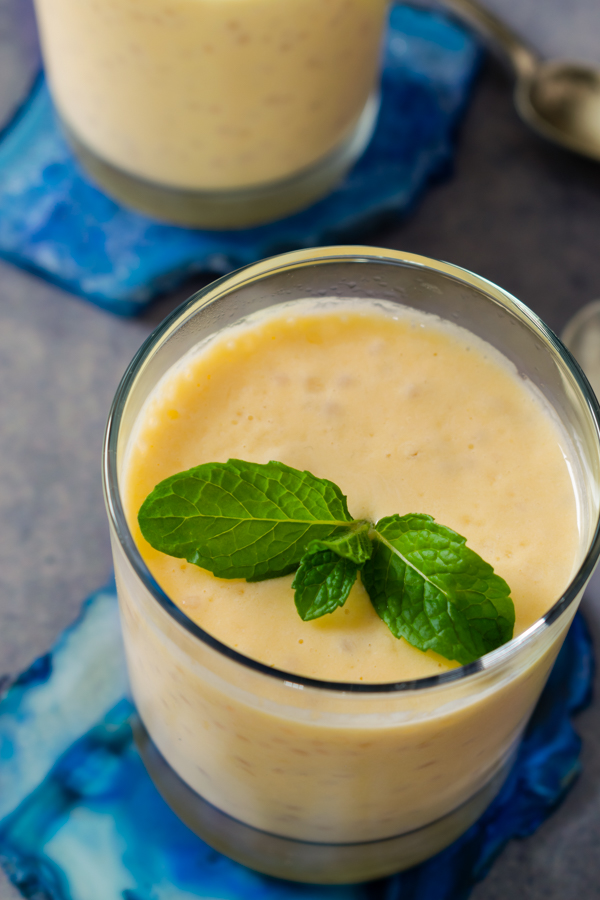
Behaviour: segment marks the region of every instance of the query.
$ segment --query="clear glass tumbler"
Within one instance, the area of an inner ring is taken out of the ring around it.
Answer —
[[[51,91],[69,140],[84,166],[101,186],[124,203],[176,224],[215,228],[242,227],[277,218],[309,204],[329,191],[344,175],[369,141],[378,109],[377,88],[380,48],[388,0],[115,0],[35,0],[43,53]]]
[[[599,406],[581,370],[553,333],[523,304],[493,284],[458,267],[409,254],[363,247],[335,247],[290,253],[249,266],[219,280],[198,293],[166,319],[141,348],[126,373],[116,395],[105,436],[104,476],[125,642],[133,695],[139,713],[138,746],[159,789],[184,821],[215,848],[253,868],[288,879],[318,883],[359,882],[410,867],[446,847],[473,823],[499,790],[528,719],[539,696],[599,555],[600,465]],[[120,492],[121,467],[128,440],[146,398],[167,370],[192,347],[248,315],[284,302],[318,296],[390,300],[458,323],[498,348],[542,394],[568,437],[577,495],[580,536],[579,562],[571,584],[547,614],[525,632],[475,663],[426,679],[390,684],[327,683],[286,673],[255,662],[219,642],[189,620],[157,586],[143,562],[126,523]]]

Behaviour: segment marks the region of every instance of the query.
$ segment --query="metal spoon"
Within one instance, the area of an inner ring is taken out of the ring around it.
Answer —
[[[504,51],[516,75],[517,80],[514,96],[516,108],[522,120],[544,138],[578,153],[600,161],[600,69],[585,64],[563,60],[545,61],[504,23],[474,0],[444,0],[446,5]]]

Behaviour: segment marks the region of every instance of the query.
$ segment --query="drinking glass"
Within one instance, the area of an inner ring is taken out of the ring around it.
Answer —
[[[181,818],[213,847],[251,867],[283,878],[316,883],[359,882],[413,866],[451,843],[479,817],[500,788],[600,552],[599,522],[599,405],[575,360],[539,318],[506,291],[462,268],[407,253],[363,247],[335,247],[284,254],[234,272],[195,294],[160,325],[135,356],[117,392],[107,427],[104,455],[104,481],[131,687],[139,715],[137,741],[152,779]],[[474,663],[420,680],[381,684],[325,682],[280,671],[252,660],[217,640],[193,622],[161,591],[146,567],[128,529],[121,494],[122,465],[128,442],[145,402],[164,374],[188,351],[247,316],[289,301],[313,297],[378,300],[400,304],[456,323],[496,347],[543,398],[562,429],[573,474],[578,509],[579,553],[571,583],[542,618],[520,635]]]

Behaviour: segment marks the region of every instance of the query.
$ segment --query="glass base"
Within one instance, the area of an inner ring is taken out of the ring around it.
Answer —
[[[330,844],[306,842],[291,838],[281,837],[249,826],[217,809],[189,787],[170,766],[152,741],[139,717],[135,716],[132,725],[135,741],[146,768],[159,792],[179,818],[194,832],[216,850],[244,865],[268,875],[299,882],[319,884],[350,884],[381,878],[414,866],[444,849],[460,836],[478,819],[498,793],[507,776],[514,759],[513,751],[482,788],[454,811],[431,823],[413,831],[381,840],[348,844]]]
[[[308,206],[331,191],[347,172],[364,151],[372,135],[379,110],[379,95],[373,94],[368,100],[354,130],[339,146],[316,163],[288,178],[244,189],[207,191],[178,189],[148,181],[130,174],[105,161],[83,143],[63,120],[62,124],[67,138],[77,158],[98,185],[109,195],[124,205],[170,223],[189,227],[224,230],[248,227],[279,219]]]

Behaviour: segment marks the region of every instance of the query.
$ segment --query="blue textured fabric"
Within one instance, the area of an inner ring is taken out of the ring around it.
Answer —
[[[146,217],[124,209],[96,189],[75,162],[58,127],[45,83],[41,78],[27,103],[0,141],[0,255],[34,271],[116,313],[128,315],[138,312],[155,294],[172,287],[191,273],[202,271],[222,273],[283,251],[355,239],[384,220],[406,214],[431,179],[443,173],[451,160],[455,128],[466,101],[480,55],[477,44],[462,28],[435,12],[396,5],[392,7],[385,49],[382,83],[382,104],[374,135],[364,155],[335,192],[307,210],[273,224],[232,232],[197,231],[159,224]]]
[[[66,632],[56,647],[20,677],[0,704],[0,862],[25,897],[43,900],[265,900],[464,900],[509,839],[531,834],[562,799],[580,770],[580,741],[571,724],[571,716],[589,703],[593,669],[592,645],[583,617],[577,614],[525,736],[517,760],[502,791],[480,820],[451,847],[414,869],[375,883],[336,887],[303,886],[256,874],[212,850],[177,819],[155,790],[133,744],[129,722],[132,706],[124,696],[127,688],[114,589],[110,587],[90,598],[79,621]]]

